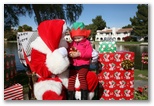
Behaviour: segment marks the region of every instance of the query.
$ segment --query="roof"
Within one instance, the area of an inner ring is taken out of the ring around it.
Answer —
[[[117,33],[130,32],[134,29],[132,28],[121,28],[123,29],[119,29],[117,32]]]
[[[102,32],[109,33],[113,31],[110,29],[106,30],[102,30]]]

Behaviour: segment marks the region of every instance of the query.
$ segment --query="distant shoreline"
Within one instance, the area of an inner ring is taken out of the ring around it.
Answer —
[[[148,46],[148,42],[116,42],[116,45],[130,45],[134,46],[138,45],[143,46]],[[94,44],[98,44],[99,41],[95,41]],[[93,41],[92,40],[92,42],[93,42]]]
[[[7,42],[12,43],[17,43],[17,41],[3,41],[7,43]]]
[[[116,42],[117,45],[135,45],[133,46],[137,45],[144,46],[148,46],[148,42]],[[17,43],[17,41],[5,41],[4,39],[4,42],[8,43],[6,42],[13,43]],[[100,41],[91,41],[95,43],[93,44],[96,44]]]

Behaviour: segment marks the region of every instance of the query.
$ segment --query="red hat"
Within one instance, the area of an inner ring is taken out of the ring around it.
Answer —
[[[92,30],[89,30],[85,29],[85,26],[83,22],[75,22],[74,24],[73,22],[72,28],[70,32],[71,38],[75,37],[76,36],[85,36],[86,38],[90,35],[91,31]]]
[[[40,23],[38,27],[38,33],[41,38],[48,47],[52,52],[59,47],[60,40],[62,36],[62,34],[66,28],[67,28],[64,20],[60,19],[56,19],[52,20],[46,20]]]

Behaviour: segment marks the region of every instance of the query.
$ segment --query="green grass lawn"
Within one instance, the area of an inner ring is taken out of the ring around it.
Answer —
[[[143,80],[148,81],[148,70],[143,70],[135,69],[134,72],[134,79],[137,80]]]
[[[116,42],[116,44],[140,44],[142,42]]]
[[[149,42],[133,42],[135,41],[129,42],[118,42],[117,40],[116,44],[126,44],[130,45],[134,44],[147,43]]]

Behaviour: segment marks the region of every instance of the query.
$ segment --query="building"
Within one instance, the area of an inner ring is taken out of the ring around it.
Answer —
[[[102,30],[97,30],[97,33],[95,37],[95,41],[124,41],[123,38],[127,36],[130,36],[133,29],[131,28],[114,28],[114,27],[110,29],[108,28],[106,28]]]
[[[130,36],[132,31],[134,30],[131,28],[114,28],[108,29],[110,28],[106,28],[102,30],[97,30],[97,33],[95,37],[95,41],[124,41],[123,38],[127,36]],[[71,41],[72,40],[70,36],[68,31],[67,30],[65,38],[67,41]]]

